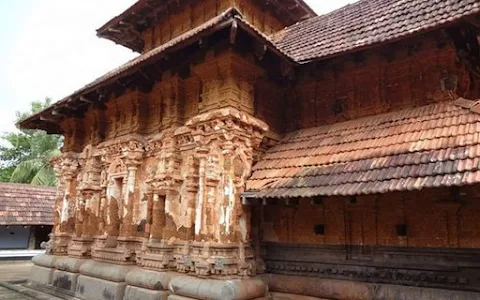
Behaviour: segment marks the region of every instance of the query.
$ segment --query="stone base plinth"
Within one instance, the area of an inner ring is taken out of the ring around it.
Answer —
[[[133,268],[126,276],[126,281],[128,285],[133,286],[140,287],[145,289],[154,290],[161,290],[168,291],[171,279],[179,275],[178,273],[170,272],[160,272],[147,270],[139,268]]]
[[[88,276],[80,275],[78,278],[77,284],[76,291],[75,295],[80,298],[87,300],[102,300],[106,299],[111,300],[123,300],[125,291],[127,284],[124,282],[116,282]]]
[[[267,295],[267,286],[261,280],[257,279],[227,280],[220,280],[204,279],[188,276],[180,276],[172,279],[169,286],[171,294],[185,297],[195,299],[231,300],[249,300],[259,298]]]
[[[74,293],[76,290],[77,285],[77,281],[79,274],[77,273],[66,272],[66,271],[55,270],[53,274],[53,280],[52,285],[57,288],[58,288]]]
[[[54,269],[51,268],[35,265],[31,267],[30,276],[30,278],[29,278],[31,282],[40,285],[51,285],[53,282],[54,273]]]
[[[266,274],[254,278],[234,279],[211,279],[194,277],[175,272],[161,272],[148,270],[134,266],[119,265],[95,261],[90,259],[80,259],[42,255],[33,259],[34,265],[31,271],[30,281],[39,288],[48,288],[86,300],[196,300],[200,299],[223,300],[313,300],[335,299],[380,300],[394,299],[405,300],[409,299],[462,300],[480,299],[480,292],[475,292],[374,283],[330,279],[290,275]]]
[[[168,298],[168,300],[194,300],[196,299],[181,296],[175,295],[170,295]]]
[[[270,300],[328,300],[330,299],[314,297],[297,295],[296,294],[278,293],[273,292],[271,293],[270,294]]]
[[[198,299],[186,297],[181,296],[177,295],[170,295],[168,298],[168,300],[198,300]],[[262,297],[253,299],[251,300],[271,300],[273,299],[269,297]],[[284,300],[282,299],[277,299],[280,300]],[[277,298],[272,298],[274,299],[276,299]],[[296,299],[295,297],[294,299]]]
[[[132,286],[127,286],[125,292],[124,300],[128,299],[129,300],[167,300],[169,295],[169,291],[159,290],[153,290]]]

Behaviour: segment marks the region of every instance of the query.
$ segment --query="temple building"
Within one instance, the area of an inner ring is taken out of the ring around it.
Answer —
[[[46,255],[35,257],[31,285],[87,300],[292,299],[480,299],[480,100],[480,1],[474,0],[363,0],[318,17],[302,0],[141,0],[97,30],[97,35],[138,52],[138,57],[99,78],[41,112],[19,123],[23,128],[38,129],[65,136],[62,154],[53,161],[58,177],[59,193],[55,203],[54,229]]]

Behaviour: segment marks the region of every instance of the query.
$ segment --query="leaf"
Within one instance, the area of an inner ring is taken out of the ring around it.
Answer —
[[[50,167],[46,165],[44,165],[35,175],[33,178],[30,183],[33,185],[44,186],[55,186],[56,184],[56,178],[54,170]]]
[[[45,132],[40,130],[27,130],[21,129],[15,132],[5,133],[0,136],[0,181],[5,180],[15,182],[29,183],[35,178],[36,184],[42,184],[51,185],[55,180],[52,175],[53,171],[49,172],[51,158],[60,154],[59,149],[64,141],[61,135],[49,135]],[[31,103],[30,111],[22,112],[16,112],[17,122],[30,116],[49,106],[51,101],[48,97],[43,101],[35,101]]]
[[[36,174],[43,166],[42,162],[38,160],[34,159],[30,160],[27,160],[20,163],[14,170],[10,179],[10,182],[21,183],[30,183]]]

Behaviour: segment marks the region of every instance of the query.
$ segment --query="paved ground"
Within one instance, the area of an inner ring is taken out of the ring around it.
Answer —
[[[29,275],[32,264],[30,260],[8,261],[0,260],[0,281],[12,282],[18,281],[27,280]]]
[[[35,298],[32,298],[17,292],[0,286],[0,300],[31,300]]]
[[[4,260],[0,260],[0,300],[63,300],[61,299],[41,291],[33,289],[27,285],[25,283],[28,278],[32,264],[30,260],[16,260],[12,261]]]

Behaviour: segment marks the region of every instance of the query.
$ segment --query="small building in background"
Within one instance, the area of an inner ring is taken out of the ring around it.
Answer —
[[[48,236],[52,229],[53,221],[53,210],[56,194],[56,188],[34,186],[26,184],[6,183],[0,183],[0,257],[12,257],[31,256],[37,254],[41,249],[41,243],[49,240]]]

